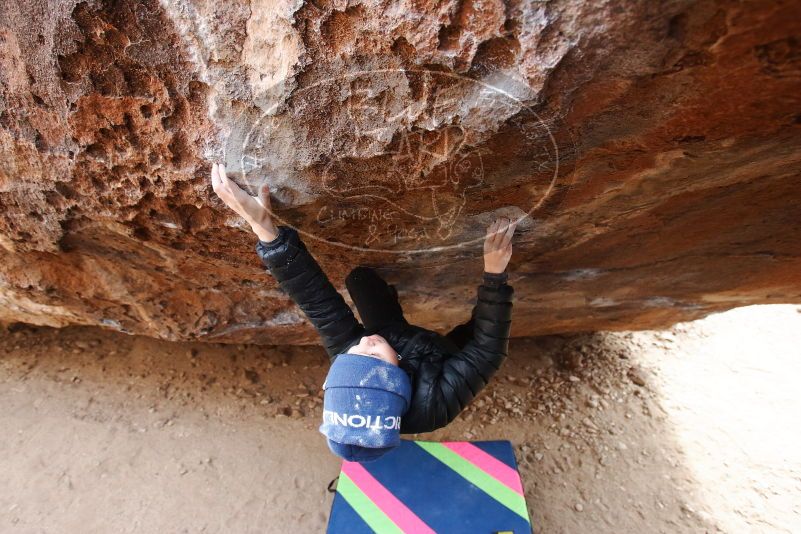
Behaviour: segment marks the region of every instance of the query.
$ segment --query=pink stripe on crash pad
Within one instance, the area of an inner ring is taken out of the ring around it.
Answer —
[[[514,469],[473,444],[468,442],[443,442],[442,445],[446,447],[485,472],[519,494],[524,495],[519,473]]]
[[[398,526],[404,533],[423,534],[437,534],[402,502],[390,492],[360,464],[356,462],[343,461],[342,470],[366,496]]]

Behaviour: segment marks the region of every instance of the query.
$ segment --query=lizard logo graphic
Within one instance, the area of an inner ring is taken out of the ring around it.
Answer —
[[[558,175],[558,148],[546,124],[502,83],[474,79],[446,72],[420,69],[337,69],[338,75],[307,84],[265,111],[246,132],[233,137],[241,142],[239,153],[242,184],[253,192],[264,179],[269,181],[274,192],[288,191],[284,208],[313,203],[315,220],[291,223],[274,214],[275,219],[314,239],[357,250],[402,253],[415,253],[455,248],[482,241],[483,237],[465,233],[465,219],[497,208],[490,193],[493,189],[516,187],[514,199],[504,199],[506,207],[513,208],[519,222],[540,206],[550,193]]]

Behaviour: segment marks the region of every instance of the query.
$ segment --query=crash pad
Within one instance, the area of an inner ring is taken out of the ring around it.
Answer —
[[[337,484],[327,530],[328,534],[407,533],[421,534],[432,533],[446,534],[453,533],[497,534],[501,533],[528,534],[532,532],[523,489],[512,445],[508,441],[436,442],[402,440],[401,445],[375,461],[362,463],[344,461]]]

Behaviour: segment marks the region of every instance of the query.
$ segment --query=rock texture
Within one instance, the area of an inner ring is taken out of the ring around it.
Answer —
[[[314,333],[257,262],[254,239],[212,194],[208,181],[211,160],[224,160],[244,188],[271,183],[280,222],[296,226],[337,286],[358,262],[376,266],[396,285],[410,321],[443,330],[467,319],[481,270],[481,239],[485,224],[499,212],[521,218],[509,278],[517,290],[513,335],[657,327],[741,305],[801,301],[801,5],[794,1],[593,1],[443,0],[369,1],[235,0],[217,3],[198,0],[31,1],[0,4],[0,319],[53,325],[92,324],[168,339],[278,343],[315,343]]]

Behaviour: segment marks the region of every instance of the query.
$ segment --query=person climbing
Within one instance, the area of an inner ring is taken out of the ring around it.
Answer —
[[[506,218],[497,218],[487,229],[483,247],[484,271],[470,319],[444,335],[409,323],[405,318],[394,286],[387,284],[373,268],[358,265],[346,277],[345,284],[359,314],[361,324],[333,286],[294,229],[284,225],[276,227],[272,219],[269,187],[263,184],[254,198],[228,178],[223,164],[213,163],[211,176],[212,188],[222,201],[249,224],[258,239],[256,250],[263,264],[277,281],[280,287],[300,308],[319,334],[332,364],[324,383],[323,421],[319,429],[333,453],[347,460],[362,462],[374,460],[400,444],[400,434],[429,432],[449,424],[487,384],[507,356],[513,295],[506,271],[512,252],[512,238],[517,224]]]

